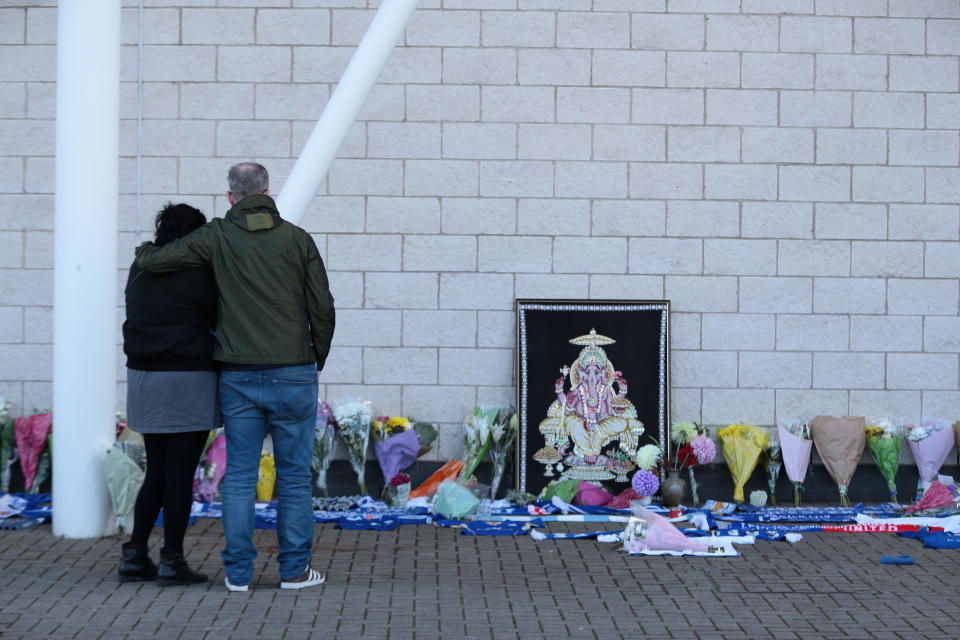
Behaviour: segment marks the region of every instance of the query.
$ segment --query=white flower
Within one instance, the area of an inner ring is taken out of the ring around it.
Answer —
[[[767,501],[767,493],[762,490],[751,491],[749,498],[751,505],[755,507],[761,507],[766,505]]]
[[[637,468],[649,471],[656,467],[661,455],[658,447],[652,444],[648,444],[638,449],[635,457]]]

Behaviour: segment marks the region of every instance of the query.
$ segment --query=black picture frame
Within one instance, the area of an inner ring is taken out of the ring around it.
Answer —
[[[516,450],[516,489],[536,494],[552,480],[571,478],[603,482],[610,490],[618,492],[626,488],[635,465],[631,452],[646,444],[658,444],[665,456],[670,424],[669,300],[617,300],[515,299],[517,347],[516,363],[517,405],[519,421]],[[638,433],[635,421],[642,423],[642,433]],[[562,377],[562,391],[557,390]]]

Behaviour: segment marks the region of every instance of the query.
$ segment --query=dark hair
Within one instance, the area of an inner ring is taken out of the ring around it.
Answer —
[[[183,237],[206,223],[206,218],[200,210],[184,203],[175,204],[169,201],[157,215],[155,221],[156,234],[154,242],[158,245],[163,245],[173,240]]]

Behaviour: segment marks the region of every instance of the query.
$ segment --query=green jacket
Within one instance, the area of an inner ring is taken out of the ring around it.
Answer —
[[[272,197],[257,194],[249,196],[236,203],[223,218],[216,218],[184,237],[162,246],[147,242],[136,249],[136,264],[146,271],[167,272],[208,264],[212,266],[219,292],[218,320],[214,359],[226,363],[263,365],[317,362],[318,369],[322,369],[329,351],[335,325],[335,310],[323,262],[311,236],[299,227],[281,219]]]

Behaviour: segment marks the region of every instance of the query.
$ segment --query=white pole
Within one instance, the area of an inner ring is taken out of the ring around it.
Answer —
[[[103,457],[114,439],[117,372],[117,306],[118,158],[120,31],[121,0],[60,0],[58,10],[57,98],[55,192],[53,448],[53,534],[76,538],[97,537],[109,532],[110,504],[103,473]]]
[[[284,219],[298,223],[319,189],[344,139],[416,7],[417,0],[383,0],[369,27],[325,108],[278,197],[277,206]]]

